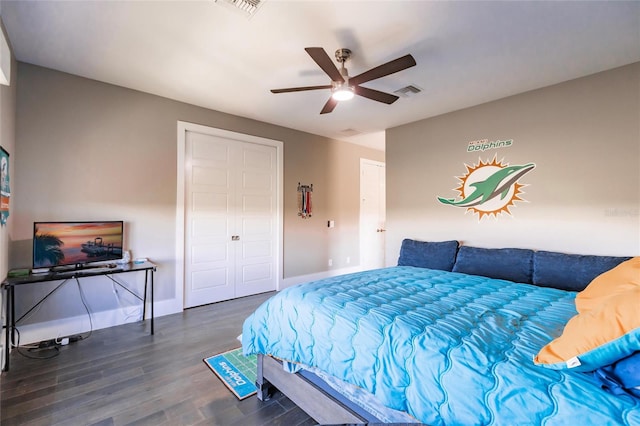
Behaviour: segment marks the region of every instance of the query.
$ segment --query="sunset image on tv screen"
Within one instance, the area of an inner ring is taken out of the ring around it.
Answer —
[[[80,264],[99,261],[119,259],[122,257],[123,222],[40,222],[34,224],[34,268]]]

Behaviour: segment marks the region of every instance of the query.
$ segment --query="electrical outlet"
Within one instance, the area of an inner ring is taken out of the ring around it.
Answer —
[[[333,263],[331,258],[330,260],[329,258],[328,262],[328,266],[331,267]]]
[[[346,264],[350,264],[350,257],[347,257],[346,260]]]

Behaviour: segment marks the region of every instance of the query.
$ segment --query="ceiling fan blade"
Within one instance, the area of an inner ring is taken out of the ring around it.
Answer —
[[[415,59],[410,55],[406,55],[404,56],[371,69],[367,71],[349,79],[350,84],[354,85],[358,85],[362,83],[376,79],[398,72],[416,65]]]
[[[330,89],[333,87],[330,85],[320,85],[322,86],[317,86],[297,87],[291,88],[275,89],[271,89],[272,94],[273,93],[282,93],[295,92],[312,90],[325,89]]]
[[[355,86],[354,89],[355,94],[380,102],[388,104],[391,104],[400,98],[398,96],[376,90],[364,87],[359,86]]]
[[[329,99],[324,106],[320,113],[320,114],[324,114],[332,112],[334,110],[338,103],[333,97],[330,97]]]
[[[343,77],[331,58],[328,55],[324,49],[319,47],[309,47],[304,49],[325,73],[330,77],[332,81],[341,82],[345,81]]]

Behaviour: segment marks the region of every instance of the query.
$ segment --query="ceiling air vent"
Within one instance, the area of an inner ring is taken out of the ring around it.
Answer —
[[[349,137],[355,136],[360,134],[363,132],[350,128],[342,130],[341,129],[340,133],[342,136]]]
[[[414,85],[409,85],[405,87],[398,90],[394,91],[395,94],[402,97],[408,97],[416,94],[421,92],[423,90],[418,87]]]
[[[266,0],[214,0],[215,2],[230,6],[239,11],[243,12],[247,16],[253,16],[264,2]]]

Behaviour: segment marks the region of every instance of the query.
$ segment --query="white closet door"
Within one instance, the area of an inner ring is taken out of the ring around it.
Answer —
[[[188,131],[186,135],[185,174],[185,307],[192,307],[265,291],[275,290],[276,282],[274,270],[276,239],[274,228],[276,209],[276,159],[274,147],[264,146],[211,135]]]
[[[360,173],[360,263],[363,270],[385,267],[386,204],[385,200],[386,188],[385,164],[371,160],[361,159]]]
[[[237,207],[235,213],[235,232],[239,239],[236,243],[235,264],[235,296],[238,297],[270,291],[276,288],[275,266],[277,202],[277,162],[275,147],[246,143],[238,143],[239,157],[237,172],[237,187],[236,191]]]

